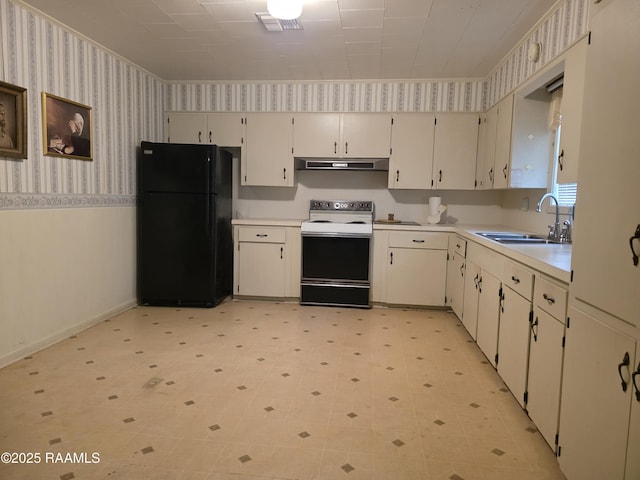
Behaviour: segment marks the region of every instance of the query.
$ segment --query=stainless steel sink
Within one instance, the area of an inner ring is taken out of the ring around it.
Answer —
[[[498,232],[475,232],[484,237],[497,242],[507,244],[554,244],[561,243],[540,235],[531,234],[525,233]]]

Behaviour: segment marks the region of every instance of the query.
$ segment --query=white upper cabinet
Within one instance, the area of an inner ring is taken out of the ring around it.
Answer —
[[[561,108],[562,124],[558,161],[557,178],[557,183],[577,183],[580,140],[582,124],[582,117],[587,49],[589,39],[585,37],[565,53],[564,74]]]
[[[167,116],[166,142],[170,143],[213,144],[228,147],[242,147],[244,124],[244,116],[239,113],[208,113],[186,112],[169,112]]]
[[[332,113],[303,113],[294,115],[294,156],[299,157],[346,158],[389,158],[391,143],[391,114],[367,113],[342,114]]]
[[[340,114],[336,113],[305,113],[301,114],[294,114],[294,155],[298,157],[317,157],[326,158],[339,157],[340,133]]]
[[[430,189],[432,184],[432,177],[433,155],[435,128],[435,115],[427,113],[401,113],[393,115],[391,142],[391,153],[389,166],[388,187],[392,189]]]
[[[433,159],[433,188],[438,189],[474,189],[476,178],[476,164],[480,116],[476,113],[443,113],[436,116],[434,148]]]
[[[277,113],[256,113],[246,115],[245,119],[246,135],[245,144],[242,150],[241,173],[241,184],[259,186],[294,186],[293,137],[293,123],[291,114]]]
[[[492,142],[494,148],[492,156],[493,160],[492,181],[493,189],[508,188],[509,178],[509,167],[511,156],[511,143],[514,99],[513,95],[509,95],[499,102],[496,109],[491,114],[495,113],[495,127],[490,125],[486,132],[490,135],[495,132],[495,137]]]

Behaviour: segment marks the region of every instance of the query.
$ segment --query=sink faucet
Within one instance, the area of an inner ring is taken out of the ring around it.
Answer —
[[[536,211],[539,213],[542,212],[542,205],[545,199],[548,198],[555,200],[555,221],[554,225],[550,225],[548,237],[556,241],[568,241],[569,229],[570,225],[565,224],[565,228],[561,231],[560,225],[559,214],[559,204],[557,199],[554,195],[550,193],[545,193],[540,199],[537,205]]]

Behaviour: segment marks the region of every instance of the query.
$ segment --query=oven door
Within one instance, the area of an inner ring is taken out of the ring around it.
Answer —
[[[370,263],[370,235],[362,235],[311,233],[302,233],[302,267],[301,304],[330,305],[338,305],[364,307],[370,307],[369,293],[370,289],[369,273]]]

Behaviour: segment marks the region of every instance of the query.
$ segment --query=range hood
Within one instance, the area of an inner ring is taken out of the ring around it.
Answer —
[[[295,166],[296,170],[349,170],[372,171],[388,171],[389,165],[389,158],[329,158],[295,157]]]

